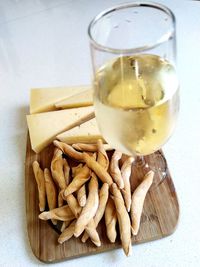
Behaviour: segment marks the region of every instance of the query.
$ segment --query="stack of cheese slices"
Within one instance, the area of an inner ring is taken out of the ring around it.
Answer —
[[[30,115],[27,115],[27,119],[32,149],[37,153],[39,153],[55,139],[59,140],[66,143],[71,144],[79,142],[88,143],[95,143],[99,138],[103,139],[98,128],[95,117],[93,105],[93,94],[92,89],[88,86],[80,86],[82,87],[42,88],[32,89],[30,96]]]

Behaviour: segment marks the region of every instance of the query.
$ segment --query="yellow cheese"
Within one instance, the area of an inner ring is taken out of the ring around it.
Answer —
[[[70,144],[79,143],[96,143],[97,140],[101,138],[102,139],[103,139],[101,134],[98,128],[98,126],[95,118],[84,123],[79,126],[75,127],[56,136],[56,138],[63,142]]]
[[[91,89],[88,90],[67,98],[60,101],[55,104],[56,108],[61,108],[63,109],[77,107],[88,106],[93,105],[93,90]]]
[[[56,110],[55,103],[56,103],[73,95],[78,94],[89,89],[89,87],[87,86],[83,86],[79,87],[67,87],[47,88],[39,88],[31,89],[30,100],[30,114],[31,114]]]
[[[42,113],[37,114],[27,115],[27,120],[30,136],[32,149],[38,154],[41,150],[52,142],[58,134],[62,132],[72,128],[94,117],[94,111],[93,106],[90,107],[83,107],[74,109],[70,109],[57,111]]]

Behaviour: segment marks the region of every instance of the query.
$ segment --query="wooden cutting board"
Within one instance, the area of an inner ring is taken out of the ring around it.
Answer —
[[[38,206],[38,195],[37,188],[32,168],[32,164],[34,160],[38,160],[40,163],[42,168],[49,167],[53,152],[53,145],[49,146],[38,155],[35,154],[31,149],[30,140],[28,135],[25,168],[25,181],[26,203],[27,225],[29,239],[32,250],[35,256],[40,260],[44,262],[51,262],[65,260],[72,258],[89,255],[115,249],[121,247],[120,243],[119,236],[115,244],[111,244],[107,238],[105,229],[104,222],[99,223],[98,230],[102,244],[101,247],[95,247],[89,239],[84,245],[79,238],[72,238],[61,245],[57,242],[59,234],[59,232],[54,229],[51,223],[47,221],[38,220],[39,211]],[[172,234],[175,230],[178,221],[179,213],[179,206],[175,189],[168,168],[167,169],[167,174],[163,182],[156,186],[152,187],[146,197],[143,210],[140,229],[137,236],[132,238],[133,245],[139,243],[147,242],[153,240],[159,239]],[[161,151],[147,157],[145,159],[156,167],[163,168],[166,163],[164,156]],[[132,186],[134,186],[134,182],[138,177],[144,174],[134,168],[131,176]]]

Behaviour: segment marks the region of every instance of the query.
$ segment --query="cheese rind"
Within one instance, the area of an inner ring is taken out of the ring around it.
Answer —
[[[62,109],[78,107],[89,106],[93,105],[93,91],[94,90],[90,89],[86,91],[85,91],[67,98],[60,101],[56,103],[55,104],[56,108],[62,108]]]
[[[75,127],[56,136],[57,139],[68,144],[81,143],[97,143],[95,142],[99,139],[103,139],[103,138],[98,128],[98,126],[95,118],[84,123],[79,126]]]
[[[30,136],[32,149],[37,153],[38,153],[44,148],[52,142],[58,134],[62,132],[72,128],[83,123],[88,120],[94,118],[94,110],[93,106],[89,107],[86,107],[56,111],[49,112],[29,115],[27,115],[27,120]]]
[[[57,109],[55,105],[55,103],[72,96],[78,94],[87,90],[89,90],[89,86],[76,86],[72,87],[64,87],[44,88],[37,88],[31,89],[30,98],[30,114],[52,111]]]

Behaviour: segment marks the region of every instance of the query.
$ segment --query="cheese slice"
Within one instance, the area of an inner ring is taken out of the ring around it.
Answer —
[[[89,89],[89,86],[83,86],[79,87],[65,87],[45,88],[39,88],[31,89],[30,100],[30,114],[31,114],[56,110],[56,108],[54,104],[73,95],[78,94],[85,91]]]
[[[88,120],[94,118],[94,111],[93,106],[89,107],[86,107],[56,111],[36,114],[27,115],[27,120],[30,136],[32,149],[37,153],[38,153],[45,147],[51,143],[59,133],[65,131],[83,123]]]
[[[81,143],[97,143],[95,142],[99,139],[103,139],[103,138],[98,128],[98,126],[95,118],[84,123],[79,126],[75,127],[56,136],[57,139],[68,144]]]
[[[61,108],[63,109],[77,107],[88,106],[93,105],[93,90],[91,89],[88,90],[75,95],[72,95],[72,96],[60,101],[55,104],[56,108]]]

